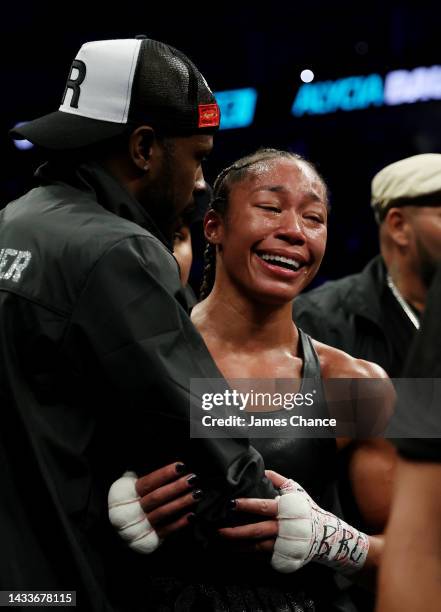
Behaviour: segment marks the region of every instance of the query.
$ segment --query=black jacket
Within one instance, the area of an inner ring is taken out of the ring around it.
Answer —
[[[145,583],[136,580],[136,572],[146,577],[155,561],[126,550],[107,522],[107,494],[110,484],[129,468],[142,474],[179,458],[205,479],[205,495],[199,510],[209,525],[225,516],[225,501],[240,494],[272,498],[275,492],[264,476],[261,456],[244,440],[189,440],[189,384],[191,378],[221,377],[204,344],[185,312],[176,262],[143,208],[97,164],[84,164],[68,172],[45,165],[38,173],[40,185],[0,211],[0,396],[2,420],[0,439],[0,589],[76,589],[78,608],[88,610],[132,609],[145,598]]]
[[[386,283],[386,270],[382,257],[378,256],[369,262],[362,272],[335,281],[327,282],[322,286],[298,297],[294,302],[293,311],[294,320],[306,332],[319,341],[336,347],[356,357],[377,363],[382,366],[391,377],[400,376],[410,344],[416,331],[392,295]]]

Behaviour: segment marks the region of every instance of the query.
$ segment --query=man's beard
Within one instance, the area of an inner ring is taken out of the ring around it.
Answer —
[[[177,221],[178,214],[176,210],[176,199],[173,186],[173,162],[171,154],[166,150],[164,154],[163,168],[160,175],[154,184],[150,186],[147,201],[147,211],[155,224],[165,238],[172,243],[174,231]]]
[[[418,238],[416,244],[418,254],[419,272],[422,281],[427,289],[429,289],[432,283],[434,277],[437,270],[438,264],[441,262],[435,258],[426,248]]]
[[[175,229],[178,217],[174,205],[172,190],[156,191],[149,198],[147,211],[151,217],[155,225],[167,241],[172,242]]]

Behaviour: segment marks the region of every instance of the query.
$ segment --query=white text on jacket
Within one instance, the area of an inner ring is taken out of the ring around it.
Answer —
[[[30,263],[32,256],[31,252],[7,248],[0,249],[0,279],[10,280],[16,283],[20,281],[22,273]]]

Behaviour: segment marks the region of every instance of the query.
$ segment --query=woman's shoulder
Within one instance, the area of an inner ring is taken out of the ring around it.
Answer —
[[[379,365],[372,362],[356,358],[338,349],[313,340],[321,366],[321,375],[324,380],[324,387],[330,413],[335,413],[337,419],[341,417],[343,407],[352,407],[347,419],[352,421],[354,429],[351,434],[346,434],[337,443],[339,448],[346,446],[350,440],[347,436],[367,438],[382,436],[393,414],[396,397],[393,385],[386,372]]]
[[[382,367],[375,363],[361,359],[356,358],[341,350],[318,341],[311,338],[320,362],[322,378],[388,378],[388,375]]]

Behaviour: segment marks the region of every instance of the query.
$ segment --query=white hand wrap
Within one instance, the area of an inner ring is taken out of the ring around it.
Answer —
[[[123,476],[113,483],[109,491],[108,498],[108,502],[109,518],[111,523],[116,529],[121,538],[126,541],[131,549],[144,554],[150,554],[158,548],[161,542],[156,532],[149,522],[144,512],[140,503],[140,498],[137,494],[135,484],[138,478],[134,472],[126,472]]]
[[[281,495],[278,499],[278,518],[279,532],[275,544],[271,564],[273,568],[283,573],[293,572],[311,561],[322,563],[338,571],[347,575],[359,570],[365,563],[369,547],[369,538],[363,533],[352,527],[334,515],[320,508],[302,488],[298,483],[288,480],[280,490]]]

